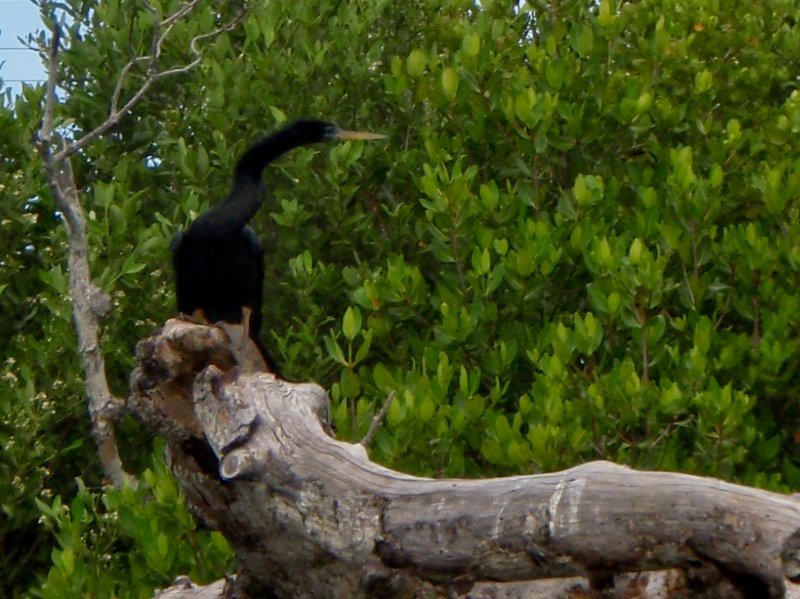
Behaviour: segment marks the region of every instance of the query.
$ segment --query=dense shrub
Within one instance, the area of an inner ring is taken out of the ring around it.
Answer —
[[[235,158],[250,141],[294,116],[311,115],[390,134],[390,142],[300,149],[267,173],[273,197],[253,223],[268,247],[266,341],[275,347],[291,379],[317,380],[330,389],[339,436],[357,439],[391,391],[397,395],[372,447],[375,460],[417,474],[481,476],[551,470],[599,457],[638,467],[696,472],[783,491],[800,487],[797,365],[800,360],[800,212],[800,28],[800,8],[791,0],[680,3],[674,0],[506,3],[428,0],[348,3],[325,1],[314,3],[264,2],[254,7],[240,29],[206,44],[203,65],[181,78],[164,80],[128,120],[78,158],[76,167],[89,213],[94,273],[115,300],[104,347],[114,391],[124,396],[134,343],[174,312],[167,249],[173,233],[223,194]],[[0,392],[0,440],[11,449],[0,457],[0,484],[7,492],[0,534],[4,548],[29,540],[6,590],[19,593],[49,554],[53,539],[37,522],[41,512],[58,533],[50,586],[65,566],[64,529],[98,537],[73,554],[87,574],[75,595],[112,588],[120,596],[136,596],[162,579],[194,567],[187,555],[176,556],[168,573],[149,569],[152,552],[137,535],[125,537],[128,562],[116,554],[123,504],[145,497],[103,494],[88,438],[65,281],[62,231],[28,143],[38,119],[39,90],[30,90],[3,111],[0,205],[5,242],[0,279],[3,336],[10,339]],[[63,122],[79,132],[102,120],[130,47],[146,53],[153,13],[73,1],[74,47],[65,57]],[[210,5],[176,28],[164,56],[177,65],[188,58],[187,42],[216,18]],[[151,439],[129,422],[122,437],[132,469],[146,467]],[[112,569],[101,575],[95,566],[102,547],[110,547]],[[144,583],[128,586],[135,565]],[[203,536],[200,544],[213,554],[215,542]],[[170,531],[164,514],[151,519]]]

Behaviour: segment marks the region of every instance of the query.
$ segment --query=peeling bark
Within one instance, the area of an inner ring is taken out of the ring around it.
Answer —
[[[613,593],[624,581],[646,590],[657,574],[623,576],[619,573],[674,569],[680,576],[662,574],[661,587],[668,583],[694,597],[779,597],[796,592],[800,505],[794,498],[696,476],[638,471],[606,462],[587,463],[558,473],[477,480],[419,478],[396,472],[370,462],[362,445],[333,440],[326,424],[328,397],[318,385],[292,383],[237,365],[237,354],[223,330],[172,320],[156,336],[139,344],[140,365],[132,375],[131,410],[167,439],[174,469],[196,515],[225,534],[239,560],[237,592],[254,598],[270,592],[279,597],[497,596],[507,582],[577,577],[596,592]],[[619,596],[682,596],[634,593],[629,589]]]

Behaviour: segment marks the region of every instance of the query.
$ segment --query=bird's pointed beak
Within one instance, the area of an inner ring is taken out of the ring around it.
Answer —
[[[383,139],[386,138],[386,135],[363,131],[344,130],[340,129],[333,134],[334,139],[341,140],[365,140],[363,141]]]

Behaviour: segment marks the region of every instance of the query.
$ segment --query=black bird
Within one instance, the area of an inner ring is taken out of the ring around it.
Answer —
[[[385,137],[374,133],[342,130],[333,124],[318,120],[304,119],[295,122],[259,141],[245,152],[236,165],[232,189],[224,200],[198,217],[185,232],[177,234],[171,246],[175,274],[178,309],[183,314],[201,318],[210,323],[218,322],[241,323],[244,318],[244,308],[250,308],[249,334],[259,349],[271,372],[280,375],[279,369],[259,337],[262,319],[264,264],[264,250],[254,232],[246,225],[263,203],[266,192],[262,179],[262,171],[270,162],[292,149],[304,145],[333,140],[370,140]]]

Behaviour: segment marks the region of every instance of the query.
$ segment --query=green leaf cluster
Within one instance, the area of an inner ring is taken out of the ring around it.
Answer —
[[[797,486],[796,418],[790,417],[797,360],[797,201],[800,190],[798,147],[789,140],[798,127],[797,68],[778,57],[798,52],[797,8],[787,2],[752,11],[752,5],[707,3],[697,12],[685,12],[674,2],[600,3],[598,7],[561,6],[555,14],[532,2],[515,11],[491,2],[476,10],[456,6],[427,23],[409,48],[392,56],[383,79],[404,144],[385,175],[382,212],[399,231],[382,228],[390,244],[377,260],[367,261],[369,246],[340,271],[350,300],[325,338],[329,359],[340,366],[332,391],[340,433],[357,439],[390,391],[398,392],[385,429],[378,433],[374,455],[387,463],[425,474],[477,475],[548,470],[599,457],[643,467],[688,470],[776,488]],[[358,310],[362,345],[355,344],[346,317]]]
[[[222,534],[214,531],[197,531],[193,517],[185,507],[183,498],[163,459],[155,458],[152,467],[142,473],[143,481],[135,488],[127,485],[119,490],[108,488],[92,491],[78,477],[77,492],[68,503],[62,502],[61,496],[55,496],[49,503],[36,498],[36,503],[42,515],[40,521],[44,527],[53,531],[57,544],[52,553],[52,566],[43,585],[33,594],[44,599],[85,596],[94,597],[151,597],[155,587],[168,587],[176,572],[183,572],[194,581],[208,583],[230,568],[233,556]],[[155,454],[163,454],[163,443],[157,443]]]
[[[322,2],[256,2],[239,29],[202,42],[203,62],[184,76],[162,79],[130,117],[74,158],[74,167],[87,209],[93,272],[114,303],[103,345],[113,392],[125,396],[136,343],[174,313],[168,246],[174,233],[223,196],[236,158],[250,142],[294,117],[306,115],[388,134],[390,141],[306,147],[277,162],[266,174],[269,202],[252,223],[267,249],[265,342],[273,348],[290,379],[320,381],[333,396],[332,416],[340,438],[359,439],[391,393],[395,398],[371,447],[372,458],[409,473],[475,477],[551,470],[593,459],[712,475],[780,491],[800,487],[797,371],[800,363],[800,145],[800,7],[792,0],[699,0],[691,5],[673,0],[502,3],[447,0]],[[5,594],[20,595],[37,575],[40,594],[61,577],[68,595],[145,593],[144,587],[195,567],[192,555],[215,550],[212,538],[188,534],[201,546],[161,559],[156,529],[177,537],[152,487],[140,499],[157,512],[152,530],[140,521],[132,534],[101,515],[118,510],[104,494],[88,428],[67,289],[64,233],[30,142],[40,117],[42,89],[29,88],[0,106],[0,235],[0,334],[7,349],[0,367],[0,485],[3,495],[0,541]],[[177,3],[68,1],[71,16],[58,120],[61,130],[80,135],[105,118],[116,79],[133,52],[149,53],[152,29]],[[200,3],[192,18],[177,23],[163,49],[163,66],[177,67],[192,59],[189,40],[227,20],[234,4]],[[136,424],[125,422],[119,436],[132,471],[150,466],[151,440]],[[66,531],[77,526],[82,534],[129,540],[108,546],[114,573],[105,578],[98,566],[100,540],[66,547]],[[37,498],[52,511],[55,496],[81,498],[53,526],[59,537],[38,523]],[[145,75],[137,66],[120,89],[128,98]],[[64,573],[84,572],[81,585]],[[219,576],[228,562],[211,561]],[[61,551],[47,574],[52,550]]]

